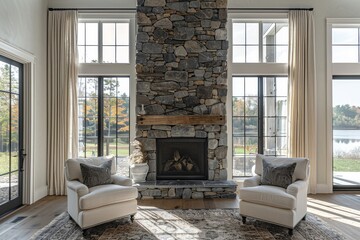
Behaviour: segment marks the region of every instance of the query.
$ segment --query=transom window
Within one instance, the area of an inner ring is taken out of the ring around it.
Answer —
[[[82,63],[129,63],[129,21],[125,20],[111,21],[97,21],[93,20],[91,21],[81,21],[78,25],[78,40],[79,62]]]
[[[257,63],[261,62],[265,63],[267,62],[288,63],[288,25],[287,20],[265,20],[261,21],[257,20],[233,20],[232,26],[233,30],[232,36],[233,48],[232,55],[234,63]]]
[[[348,26],[350,27],[332,27],[332,63],[356,63],[360,62],[359,49],[360,44],[359,31],[359,27],[355,27],[352,25],[354,27]]]

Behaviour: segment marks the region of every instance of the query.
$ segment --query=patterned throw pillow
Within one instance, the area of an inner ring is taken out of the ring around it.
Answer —
[[[279,165],[274,164],[267,160],[263,159],[263,173],[261,177],[261,184],[264,185],[269,185],[276,186],[284,188],[286,188],[291,184],[293,183],[293,177],[292,177],[294,173],[296,165],[296,163],[294,163]]]
[[[81,172],[83,177],[83,183],[90,188],[99,185],[107,184],[111,184],[112,183],[111,174],[111,170],[112,160],[110,160],[105,162],[98,166],[93,165],[89,165],[82,163],[80,163]]]

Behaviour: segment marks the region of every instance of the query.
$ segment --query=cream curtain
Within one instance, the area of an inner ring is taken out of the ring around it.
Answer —
[[[317,152],[316,131],[316,101],[315,96],[316,88],[315,57],[314,46],[315,42],[314,37],[314,16],[312,11],[296,10],[289,12],[289,98],[288,110],[289,116],[289,155],[292,157],[306,157],[310,159],[311,172],[309,189],[311,193],[316,193]]]
[[[64,171],[64,163],[67,158],[72,157],[76,157],[77,153],[77,90],[76,86],[77,78],[77,26],[78,20],[76,11],[50,11],[48,15],[48,63],[47,108],[47,157],[48,161],[47,168],[48,195],[66,195]]]

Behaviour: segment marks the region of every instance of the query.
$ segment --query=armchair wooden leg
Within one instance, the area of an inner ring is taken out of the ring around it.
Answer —
[[[306,220],[306,213],[303,218],[302,219],[302,220]]]
[[[135,214],[131,214],[133,215],[130,215],[130,219],[133,224],[135,218]]]
[[[88,230],[90,229],[82,229],[82,235],[85,236],[89,235],[89,231]]]
[[[245,224],[246,222],[246,217],[244,216],[242,216],[242,223]]]
[[[291,237],[293,234],[293,229],[289,229],[288,233]]]

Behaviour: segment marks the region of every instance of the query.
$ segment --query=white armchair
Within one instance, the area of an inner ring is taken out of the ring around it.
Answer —
[[[243,223],[246,223],[246,217],[250,217],[289,228],[289,234],[293,235],[293,230],[297,224],[301,219],[305,219],[307,211],[307,190],[309,175],[309,160],[304,158],[284,158],[266,157],[262,155],[256,155],[255,171],[256,175],[245,180],[243,187],[239,190],[240,205],[239,205]],[[264,158],[280,163],[297,163],[293,175],[293,180],[296,180],[286,188],[268,185],[261,185],[261,176],[263,172],[263,166],[262,161]]]
[[[90,158],[68,159],[65,163],[65,172],[67,183],[67,194],[68,212],[73,219],[83,230],[94,226],[130,215],[133,222],[134,216],[137,211],[137,199],[138,193],[137,188],[133,187],[131,179],[117,175],[115,175],[116,171],[116,165],[114,157],[110,158],[100,157]],[[82,183],[83,180],[81,172],[80,163],[83,163],[98,166],[104,162],[104,160],[109,160],[112,159],[111,174],[112,184],[99,185],[89,188]]]

